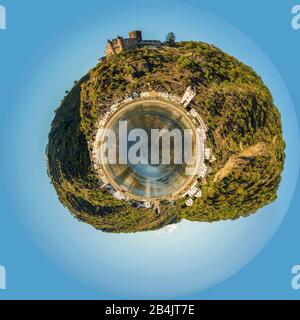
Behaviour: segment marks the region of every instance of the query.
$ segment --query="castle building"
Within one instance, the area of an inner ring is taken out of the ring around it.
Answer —
[[[162,45],[161,41],[157,40],[143,40],[141,31],[137,30],[138,31],[133,31],[129,33],[129,38],[125,38],[118,36],[117,38],[110,40],[108,40],[105,52],[106,57],[109,57],[115,55],[124,51],[134,50],[134,49],[142,47],[146,47],[157,48],[162,46]]]

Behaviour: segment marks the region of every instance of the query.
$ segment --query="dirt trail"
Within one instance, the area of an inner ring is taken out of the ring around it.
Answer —
[[[241,164],[245,164],[248,161],[255,157],[263,155],[266,153],[267,147],[265,143],[263,141],[244,150],[238,154],[236,155],[231,156],[222,169],[219,170],[216,174],[213,183],[220,181],[230,174],[231,171],[237,166]]]

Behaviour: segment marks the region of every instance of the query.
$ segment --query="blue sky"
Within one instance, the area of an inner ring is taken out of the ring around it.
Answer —
[[[247,6],[238,1],[142,1],[101,1],[88,0],[80,4],[72,4],[68,1],[2,1],[7,10],[7,30],[0,30],[0,88],[1,144],[0,173],[0,264],[7,269],[7,290],[0,292],[0,298],[89,298],[93,299],[122,298],[300,298],[300,293],[291,289],[291,267],[300,263],[299,249],[295,246],[299,241],[299,199],[292,195],[299,193],[297,182],[299,162],[299,135],[297,123],[299,118],[298,59],[300,33],[291,28],[291,9],[294,1],[275,4],[270,1],[250,1]],[[116,235],[104,234],[76,221],[60,204],[46,174],[44,152],[53,115],[67,89],[97,63],[97,58],[103,54],[106,39],[120,34],[125,36],[131,29],[142,29],[146,38],[163,39],[168,32],[175,31],[178,40],[198,40],[212,43],[253,67],[269,87],[282,114],[285,138],[287,142],[287,162],[278,200],[253,217],[232,222],[224,222],[213,224],[183,223],[170,236],[159,232],[128,235]]]

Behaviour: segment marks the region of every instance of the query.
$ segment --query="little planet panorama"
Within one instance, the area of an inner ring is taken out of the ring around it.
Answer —
[[[275,201],[284,165],[285,151],[280,113],[274,103],[271,93],[254,70],[211,44],[193,41],[176,42],[175,33],[169,33],[164,41],[156,40],[144,40],[141,31],[131,31],[128,38],[118,37],[107,42],[105,56],[100,58],[98,64],[78,81],[74,82],[74,87],[66,93],[52,123],[46,153],[48,174],[61,202],[77,220],[91,225],[96,229],[112,233],[130,233],[156,230],[178,223],[184,219],[200,223],[233,220],[254,214],[261,208]]]

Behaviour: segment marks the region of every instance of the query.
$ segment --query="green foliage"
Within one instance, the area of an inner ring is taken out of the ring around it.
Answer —
[[[252,214],[265,205],[275,200],[284,162],[284,150],[285,146],[282,135],[280,114],[275,106],[271,95],[259,76],[249,67],[211,45],[199,42],[182,42],[173,47],[164,47],[159,50],[144,48],[129,52],[122,53],[96,66],[68,92],[56,114],[51,129],[47,151],[49,174],[61,201],[78,220],[91,224],[96,228],[109,232],[132,232],[153,230],[182,219],[211,222],[226,219],[234,219]],[[189,85],[193,85],[198,93],[191,105],[196,109],[208,125],[208,137],[209,143],[217,159],[211,166],[211,170],[202,188],[203,198],[196,200],[193,207],[186,208],[183,200],[176,202],[175,207],[162,202],[160,216],[151,210],[135,208],[124,202],[116,200],[106,191],[99,188],[97,176],[90,161],[90,146],[93,141],[98,122],[112,104],[124,98],[129,92],[154,90],[170,92],[181,96]],[[243,151],[259,142],[266,146],[264,152],[240,159],[220,182],[213,180],[217,173],[223,169],[229,159],[233,159]]]
[[[174,33],[172,32],[171,32],[167,34],[166,39],[166,44],[170,46],[175,46],[176,42],[176,37]]]

